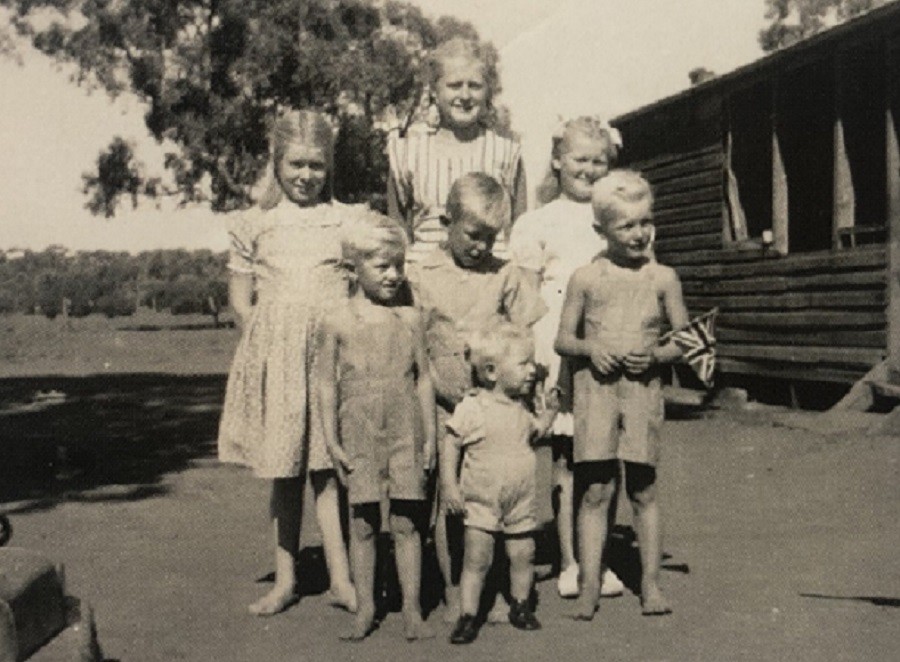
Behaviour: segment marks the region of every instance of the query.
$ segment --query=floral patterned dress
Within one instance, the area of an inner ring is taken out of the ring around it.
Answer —
[[[309,471],[332,468],[320,426],[314,424],[310,375],[312,371],[315,324],[325,310],[347,297],[347,282],[339,267],[341,226],[352,208],[334,203],[302,208],[285,201],[270,211],[252,210],[236,218],[230,229],[231,242],[230,271],[254,277],[256,301],[237,348],[228,380],[218,439],[219,460],[251,467],[260,478],[298,477]]]

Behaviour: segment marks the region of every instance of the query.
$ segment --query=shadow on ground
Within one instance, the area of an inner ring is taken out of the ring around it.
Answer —
[[[10,504],[5,512],[22,512],[54,508],[61,501],[129,501],[164,495],[163,476],[186,469],[193,460],[213,455],[221,405],[224,395],[225,377],[221,375],[201,376],[178,376],[159,374],[118,374],[75,378],[47,377],[0,380],[0,455],[0,504]],[[36,394],[53,393],[57,400],[38,408],[30,404],[16,408],[15,403],[33,403]]]

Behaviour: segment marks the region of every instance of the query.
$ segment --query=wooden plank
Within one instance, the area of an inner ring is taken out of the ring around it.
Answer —
[[[853,227],[855,211],[855,195],[845,137],[843,114],[846,91],[846,63],[847,49],[839,48],[833,60],[835,92],[833,106],[833,127],[832,138],[833,142],[832,223],[832,247],[840,249],[842,232]],[[852,247],[854,238],[852,233],[849,238]]]
[[[834,312],[812,311],[802,312],[774,312],[766,313],[750,312],[744,313],[722,312],[718,319],[723,326],[747,328],[802,328],[813,329],[820,327],[853,329],[858,328],[866,328],[875,329],[884,328],[886,321],[884,312],[868,312],[852,311]],[[699,312],[705,309],[695,309]]]
[[[721,214],[721,203],[705,203],[692,206],[669,210],[654,211],[654,220],[657,225],[662,225],[674,222],[690,220],[714,218],[719,219]]]
[[[629,167],[643,172],[656,170],[670,164],[682,162],[689,159],[698,158],[712,154],[721,153],[721,145],[717,143],[709,146],[688,152],[678,153],[671,153],[659,155],[652,158],[634,162],[628,165]]]
[[[733,374],[753,375],[778,379],[785,379],[801,381],[822,381],[852,384],[865,374],[866,370],[859,369],[827,367],[821,365],[812,367],[794,364],[765,363],[744,361],[722,357],[717,360],[717,370],[724,373]]]
[[[717,232],[713,234],[701,235],[695,235],[671,239],[657,239],[655,244],[657,252],[661,254],[679,251],[704,249],[719,248],[722,246],[722,239],[721,232]]]
[[[813,308],[822,309],[873,308],[883,308],[887,298],[885,292],[880,290],[868,290],[870,291],[834,292],[805,292],[761,295],[757,296],[689,296],[684,299],[689,308],[707,308],[720,307],[723,312],[736,310],[807,309]]]
[[[764,329],[754,329],[750,330],[726,327],[717,323],[716,330],[717,341],[724,343],[763,343],[781,345],[804,345],[811,346],[820,345],[854,347],[874,347],[884,349],[886,345],[887,334],[885,330],[868,330],[834,331],[817,330],[804,332],[793,329],[772,330]]]
[[[733,255],[726,250],[710,252],[708,256],[697,255],[698,261],[705,256],[709,262],[716,261],[720,263],[703,266],[690,266],[680,267],[678,271],[682,278],[726,278],[797,274],[811,272],[831,272],[878,268],[884,267],[886,263],[886,249],[882,246],[866,247],[838,252],[827,251],[802,254],[785,257],[750,257],[738,254]],[[745,264],[725,264],[721,263],[736,260],[745,261],[749,259],[754,260]]]
[[[899,51],[894,51],[888,47],[887,52],[887,88],[885,96],[887,102],[885,111],[886,153],[887,226],[889,230],[888,256],[889,288],[888,321],[888,353],[895,365],[900,363],[900,143],[898,139],[896,118],[893,111],[894,107],[900,106],[900,83],[897,79],[900,69],[895,64]]]
[[[701,295],[750,294],[764,292],[802,291],[806,289],[825,288],[833,292],[838,289],[845,289],[857,287],[883,287],[887,281],[887,274],[882,268],[877,270],[811,275],[791,276],[780,276],[727,280],[716,279],[711,281],[695,280],[686,280],[682,282],[683,290],[686,295]]]
[[[673,193],[678,193],[699,188],[714,186],[722,187],[722,172],[718,170],[714,171],[704,172],[674,179],[658,184],[653,183],[653,189],[654,195],[658,198],[662,198],[670,195]]]
[[[827,363],[836,365],[869,366],[874,365],[884,359],[884,350],[877,348],[812,347],[763,345],[745,345],[719,344],[717,352],[719,356],[746,360],[757,359],[790,363]]]
[[[775,99],[777,95],[777,85],[776,90],[773,94],[772,171],[772,216],[773,250],[782,255],[787,255],[789,247],[788,234],[788,185],[786,171],[781,153],[780,142],[778,138],[777,125],[775,114]]]
[[[673,208],[687,206],[701,203],[717,201],[721,204],[723,196],[721,185],[717,185],[698,189],[682,193],[677,193],[669,194],[656,198],[656,202],[654,210],[667,210]]]
[[[721,236],[721,220],[718,218],[705,219],[657,225],[657,233],[656,235],[658,240],[689,235],[697,235],[717,233]]]
[[[721,170],[724,158],[720,150],[715,153],[692,157],[688,157],[684,160],[654,169],[642,171],[644,175],[654,186],[658,183],[688,174],[709,170]]]

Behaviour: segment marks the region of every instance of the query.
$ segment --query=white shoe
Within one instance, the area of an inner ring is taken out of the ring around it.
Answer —
[[[601,579],[601,597],[616,597],[621,596],[624,592],[624,585],[620,578],[610,569],[608,568],[604,570]]]
[[[573,563],[567,567],[559,574],[558,581],[558,591],[560,596],[564,598],[573,598],[579,596],[579,586],[578,582],[579,576],[579,568],[577,564]]]

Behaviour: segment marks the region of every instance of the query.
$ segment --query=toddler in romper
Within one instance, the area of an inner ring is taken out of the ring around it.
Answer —
[[[535,514],[535,455],[532,444],[547,432],[556,413],[556,405],[551,402],[539,416],[533,415],[528,402],[534,390],[537,375],[531,333],[508,323],[474,334],[469,341],[468,357],[482,387],[471,391],[460,403],[447,423],[440,461],[440,476],[448,511],[465,516],[465,547],[461,586],[461,614],[450,638],[452,644],[472,643],[478,634],[477,613],[485,577],[492,563],[496,536],[502,535],[510,562],[510,623],[521,630],[536,630],[541,627],[529,603],[533,582]],[[459,479],[457,472],[460,451],[464,455]]]
[[[677,273],[648,257],[647,250],[653,237],[652,192],[647,180],[634,171],[614,170],[595,184],[592,197],[596,228],[605,235],[608,245],[606,253],[573,273],[568,286],[555,348],[560,354],[574,358],[574,457],[576,493],[580,495],[579,544],[582,566],[580,592],[575,619],[591,620],[598,606],[602,553],[607,531],[607,515],[619,476],[619,460],[624,466],[625,490],[633,508],[642,565],[641,600],[644,615],[666,614],[671,610],[658,585],[661,550],[660,521],[656,492],[656,468],[660,451],[660,430],[664,413],[659,364],[679,359],[682,351],[672,342],[659,344],[663,323],[677,330],[689,322]]]
[[[435,435],[434,395],[428,367],[420,315],[414,308],[397,303],[404,279],[405,233],[394,221],[373,211],[350,228],[342,244],[342,254],[350,273],[352,293],[348,303],[327,313],[317,333],[316,377],[325,439],[342,481],[347,485],[351,512],[351,565],[356,585],[357,613],[352,629],[341,638],[363,640],[375,628],[374,581],[377,537],[381,528],[382,512],[389,511],[389,526],[395,547],[398,573],[403,600],[404,633],[408,641],[432,636],[422,620],[420,609],[421,525],[425,520],[425,478],[434,461]]]
[[[499,181],[485,173],[475,172],[464,175],[454,182],[449,194],[444,222],[448,237],[418,263],[410,266],[409,279],[416,306],[422,311],[428,352],[440,420],[447,418],[469,389],[473,388],[472,370],[464,355],[466,338],[470,332],[504,320],[528,328],[543,316],[545,307],[537,291],[529,282],[524,272],[511,263],[492,255],[494,240],[509,220],[510,210],[508,195]],[[460,547],[448,541],[448,523],[442,501],[438,499],[438,510],[435,529],[435,542],[438,561],[445,585],[446,622],[455,622],[459,616],[458,553],[450,553]],[[462,538],[461,527],[454,527],[450,522],[450,536],[456,544]],[[495,617],[506,619],[504,610]]]

